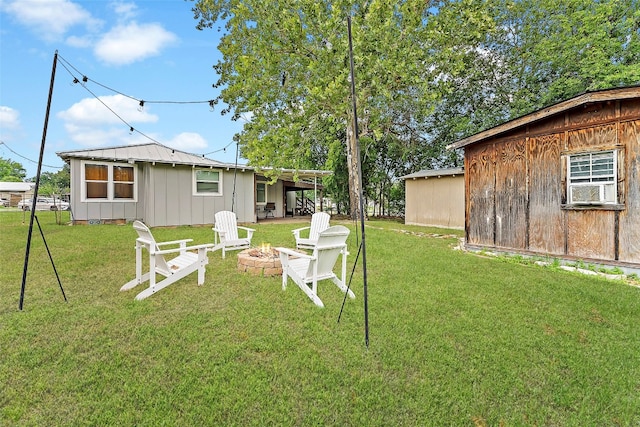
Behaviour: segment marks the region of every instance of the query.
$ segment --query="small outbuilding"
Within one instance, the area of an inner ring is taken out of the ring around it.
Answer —
[[[2,181],[0,184],[0,197],[4,198],[8,200],[11,206],[15,206],[22,200],[32,197],[35,183],[25,182],[8,182]]]
[[[463,168],[449,168],[436,170],[424,170],[401,177],[405,182],[405,224],[460,229],[464,229],[465,213],[464,196],[465,198],[464,172]]]
[[[297,193],[304,195],[304,190],[313,190],[314,197],[319,194],[321,187],[317,180],[331,171],[302,171],[280,170],[280,178],[273,183],[262,173],[249,166],[224,163],[178,150],[156,143],[59,152],[58,156],[70,165],[71,197],[70,206],[74,224],[111,223],[125,223],[140,219],[149,226],[168,226],[213,224],[215,213],[223,210],[234,211],[239,222],[252,223],[265,216],[282,217],[295,210],[296,205],[302,205],[304,201],[295,199]],[[294,193],[294,198],[287,197],[288,193]]]
[[[640,267],[640,86],[589,92],[513,120],[456,142],[448,147],[452,149],[464,148],[465,186],[465,234],[467,247],[547,256],[636,269]]]

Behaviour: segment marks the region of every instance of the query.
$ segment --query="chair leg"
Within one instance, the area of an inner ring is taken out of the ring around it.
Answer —
[[[143,283],[149,280],[150,274],[151,273],[146,273],[142,275],[139,278],[137,277],[124,285],[120,288],[120,291],[124,291],[132,289],[138,285]]]
[[[207,253],[206,249],[199,249],[198,252],[199,261],[198,274],[198,284],[199,286],[204,284],[205,279],[206,265],[208,264],[208,260]]]
[[[297,283],[300,289],[311,299],[313,303],[319,307],[324,308],[324,304],[323,303],[316,293],[313,292],[313,290],[303,283]]]

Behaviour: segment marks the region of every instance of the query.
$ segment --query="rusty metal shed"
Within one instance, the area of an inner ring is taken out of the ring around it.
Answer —
[[[451,144],[450,149],[464,148],[465,182],[465,231],[467,247],[545,256],[640,269],[640,86],[589,92],[513,120]]]

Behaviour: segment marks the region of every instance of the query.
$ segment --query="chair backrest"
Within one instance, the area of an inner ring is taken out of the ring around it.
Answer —
[[[329,228],[319,233],[318,242],[314,250],[314,256],[316,259],[318,276],[325,276],[331,274],[340,252],[346,247],[346,241],[350,233],[349,229],[341,225],[337,225]],[[311,262],[307,271],[306,276],[309,278],[313,277],[313,262]]]
[[[224,231],[225,235],[221,237],[221,239],[228,240],[238,240],[237,222],[235,213],[230,211],[220,211],[215,214],[215,228]]]
[[[133,227],[139,236],[138,240],[147,245],[149,250],[158,251],[159,247],[150,230],[143,222],[137,220],[133,222]],[[163,256],[158,255],[155,257],[156,263],[156,267],[163,270],[168,271],[169,269]]]
[[[318,239],[319,233],[329,228],[330,215],[324,212],[317,212],[312,215],[311,224],[309,234],[309,239],[314,240]]]

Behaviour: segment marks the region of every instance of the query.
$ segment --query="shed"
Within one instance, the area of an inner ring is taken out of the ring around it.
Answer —
[[[640,87],[627,87],[585,93],[458,141],[448,147],[452,149],[464,148],[465,184],[465,234],[467,247],[547,256],[636,269],[640,266]]]
[[[465,217],[464,200],[464,169],[459,167],[434,170],[424,170],[400,177],[405,180],[405,224],[441,227],[457,229],[463,229]]]
[[[27,182],[10,182],[2,181],[0,184],[0,197],[5,198],[9,200],[10,206],[16,206],[20,200],[25,199],[33,195],[33,190],[35,186],[35,183]]]
[[[286,211],[285,191],[290,187],[289,181],[278,180],[273,184],[252,167],[225,163],[181,151],[156,143],[60,152],[56,154],[70,165],[71,193],[70,205],[74,224],[99,223],[125,223],[140,219],[150,226],[168,226],[213,224],[215,213],[222,210],[235,211],[239,222],[255,223],[268,202],[275,207],[271,213],[274,217],[284,216]],[[296,171],[295,176],[301,178],[298,185],[305,184],[302,180],[325,175],[329,171]],[[282,176],[288,178],[294,171],[281,170]]]

